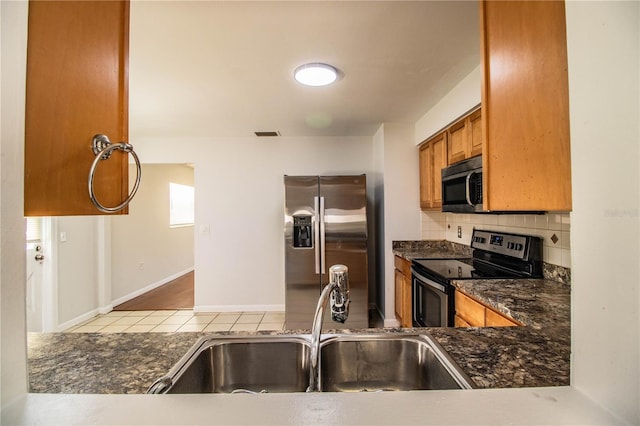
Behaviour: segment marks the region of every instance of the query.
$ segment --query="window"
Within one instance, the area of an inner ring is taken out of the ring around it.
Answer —
[[[191,226],[194,224],[194,187],[192,186],[170,183],[170,227]]]

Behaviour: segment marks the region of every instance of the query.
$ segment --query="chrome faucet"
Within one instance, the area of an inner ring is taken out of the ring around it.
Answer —
[[[347,266],[343,265],[332,265],[329,270],[329,282],[324,288],[319,298],[314,317],[312,328],[312,335],[310,357],[310,380],[307,392],[317,391],[319,382],[319,348],[324,312],[327,303],[330,299],[331,316],[333,321],[344,323],[348,317],[350,300],[349,295],[348,270]]]

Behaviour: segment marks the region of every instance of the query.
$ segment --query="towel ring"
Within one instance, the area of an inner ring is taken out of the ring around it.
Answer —
[[[106,213],[113,213],[124,209],[131,201],[135,195],[139,187],[141,178],[141,163],[131,144],[123,142],[112,144],[106,135],[98,134],[92,138],[92,148],[93,152],[96,156],[92,164],[89,172],[88,185],[89,195],[92,202],[99,211]],[[114,207],[105,207],[97,200],[94,192],[93,183],[96,168],[100,160],[108,160],[115,149],[119,149],[132,155],[136,163],[137,173],[135,182],[132,190],[128,197],[120,204]]]

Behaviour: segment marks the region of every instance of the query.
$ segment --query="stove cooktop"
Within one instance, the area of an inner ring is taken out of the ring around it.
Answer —
[[[499,269],[477,262],[470,258],[463,259],[417,259],[412,262],[419,270],[426,274],[433,274],[444,280],[462,279],[511,278],[519,276],[506,270]]]

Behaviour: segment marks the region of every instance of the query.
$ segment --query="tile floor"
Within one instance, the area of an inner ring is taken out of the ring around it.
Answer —
[[[103,315],[99,315],[77,326],[70,328],[65,332],[102,332],[106,333],[135,332],[195,332],[277,330],[284,330],[285,312],[195,313],[191,310],[161,310],[159,311],[113,311]]]

